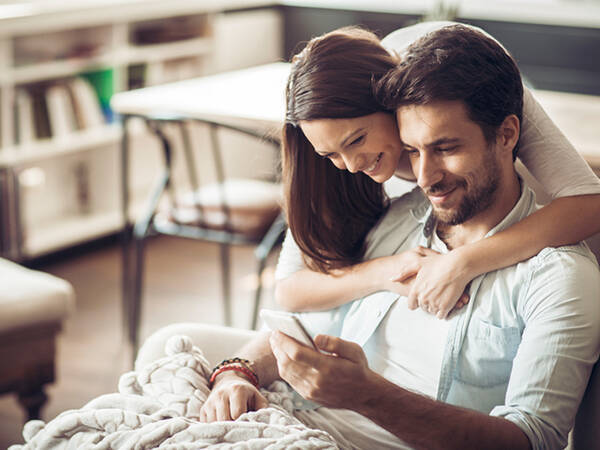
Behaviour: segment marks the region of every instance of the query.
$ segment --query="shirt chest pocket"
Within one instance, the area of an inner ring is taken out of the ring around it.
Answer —
[[[512,369],[512,364],[521,340],[519,328],[515,327],[500,327],[472,317],[458,361],[456,376],[459,381],[475,386],[484,387],[490,387],[507,383]]]

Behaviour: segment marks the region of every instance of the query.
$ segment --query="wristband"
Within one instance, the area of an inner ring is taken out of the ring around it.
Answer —
[[[238,364],[247,368],[256,374],[253,368],[253,363],[249,360],[237,357],[233,357],[235,358],[226,359],[224,360],[216,366],[215,367],[212,371],[213,373],[222,367],[227,365],[234,364]]]
[[[217,366],[211,375],[209,382],[209,386],[211,388],[217,376],[222,373],[226,371],[235,371],[241,373],[258,389],[259,387],[258,377],[254,371],[246,367],[240,365],[234,364],[228,364],[220,366],[222,365]]]

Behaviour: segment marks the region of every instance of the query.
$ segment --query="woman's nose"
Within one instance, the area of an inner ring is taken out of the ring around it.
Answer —
[[[366,159],[365,155],[361,154],[347,155],[343,157],[346,169],[352,173],[356,173],[365,169]]]

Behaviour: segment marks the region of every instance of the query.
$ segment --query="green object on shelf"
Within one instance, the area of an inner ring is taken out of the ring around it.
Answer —
[[[100,70],[81,73],[80,76],[88,80],[94,88],[96,92],[103,112],[108,122],[113,122],[113,114],[110,105],[111,98],[115,91],[114,86],[114,68],[109,68]]]

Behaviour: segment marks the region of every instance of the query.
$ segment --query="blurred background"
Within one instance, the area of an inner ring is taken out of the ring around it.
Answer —
[[[425,20],[454,20],[479,26],[494,36],[514,55],[529,86],[551,93],[546,97],[550,110],[564,111],[556,120],[596,172],[600,173],[598,134],[600,114],[600,0],[472,0],[432,1],[400,0],[168,0],[0,0],[0,257],[66,280],[74,287],[75,307],[62,320],[55,358],[55,382],[46,389],[48,398],[41,415],[47,421],[63,410],[79,407],[100,394],[115,391],[119,375],[130,368],[131,354],[123,328],[122,289],[122,229],[128,230],[147,204],[152,187],[164,168],[164,153],[157,135],[145,121],[133,119],[130,124],[128,161],[122,161],[123,119],[110,107],[114,95],[138,88],[151,87],[289,59],[309,38],[345,25],[364,25],[382,37],[395,29]],[[157,328],[178,321],[224,323],[221,276],[222,249],[219,243],[157,235],[146,241],[142,310],[139,334],[142,340]],[[267,257],[265,270],[258,276],[253,245],[234,246],[229,256],[232,326],[250,327],[258,281],[263,286],[261,306],[275,307],[272,297],[277,248]],[[265,142],[251,142],[224,132],[223,159],[227,178],[246,176],[256,180],[277,180],[279,155]],[[20,434],[25,415],[15,393],[2,384],[2,372],[10,372],[12,360],[0,351],[0,448],[23,441]],[[185,177],[186,161],[180,148],[174,148],[172,178]],[[127,169],[128,220],[122,210],[122,172]],[[0,315],[11,313],[1,302],[8,285],[0,267]],[[195,142],[208,140],[206,128],[193,130]],[[206,154],[197,153],[196,168],[207,170]],[[568,113],[568,107],[588,112],[575,118]]]

